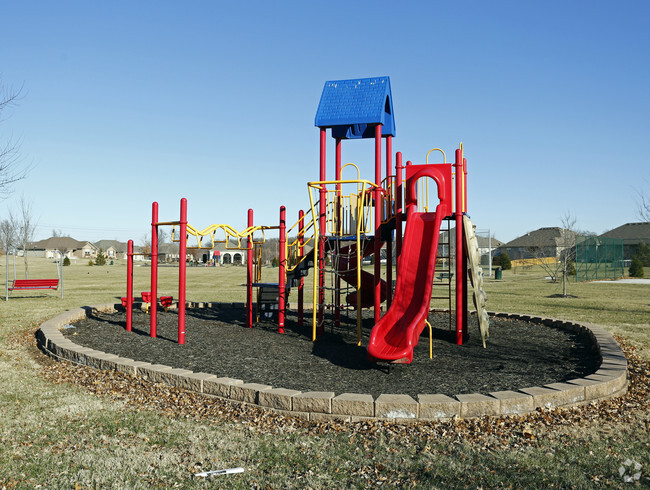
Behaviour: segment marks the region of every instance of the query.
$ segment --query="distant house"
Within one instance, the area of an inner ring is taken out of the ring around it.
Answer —
[[[178,243],[162,243],[158,245],[158,262],[178,262],[180,255],[179,247]]]
[[[546,257],[560,257],[563,251],[568,247],[572,247],[575,243],[575,232],[558,227],[544,227],[521,236],[507,243],[500,248],[508,254],[512,260]]]
[[[613,238],[623,240],[624,255],[624,259],[627,260],[631,259],[634,255],[639,244],[643,242],[650,245],[650,222],[640,222],[636,223],[628,223],[604,233],[599,237],[608,238]]]
[[[70,237],[52,237],[47,239],[32,243],[26,252],[28,256],[51,258],[57,258],[60,254],[71,259],[75,258],[80,259],[94,259],[97,255],[98,249],[93,243],[86,241],[79,241]]]
[[[105,257],[110,260],[113,259],[121,259],[123,260],[127,258],[127,243],[114,240],[101,240],[94,243],[98,250],[102,250]]]
[[[490,253],[494,256],[499,254],[499,247],[502,247],[505,243],[493,237],[488,237],[481,234],[476,235],[479,252],[479,254],[482,258],[483,265],[485,265],[489,262],[487,258]],[[438,257],[449,257],[449,246],[451,246],[451,250],[455,250],[455,227],[450,230],[450,244],[447,235],[447,231],[442,231],[439,238]]]
[[[245,264],[247,257],[247,251],[234,248],[238,245],[234,241],[226,247],[226,243],[217,243],[212,251],[212,258],[218,260],[219,264],[225,265],[228,264]]]

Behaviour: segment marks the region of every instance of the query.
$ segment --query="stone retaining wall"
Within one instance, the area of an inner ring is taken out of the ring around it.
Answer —
[[[42,324],[37,334],[38,340],[43,350],[61,358],[102,370],[116,370],[149,380],[197,392],[256,405],[281,413],[312,420],[326,420],[355,421],[371,418],[408,422],[419,420],[442,420],[454,417],[469,418],[487,415],[512,415],[529,413],[539,407],[550,408],[575,405],[622,395],[627,391],[627,361],[621,349],[611,335],[600,326],[541,317],[503,313],[490,313],[491,316],[519,319],[544,325],[562,328],[589,336],[596,345],[601,358],[601,365],[597,372],[585,377],[539,386],[523,387],[511,390],[487,393],[458,394],[453,397],[440,394],[419,394],[417,400],[406,394],[383,394],[375,399],[369,394],[347,393],[336,395],[332,392],[302,392],[203,373],[124,358],[78,345],[63,336],[60,329],[64,326],[84,318],[94,312],[113,312],[122,305],[101,305],[68,311]]]

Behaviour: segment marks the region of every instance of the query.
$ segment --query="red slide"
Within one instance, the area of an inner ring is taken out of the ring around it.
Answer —
[[[369,358],[376,361],[388,361],[398,363],[411,363],[413,356],[413,350],[417,344],[429,312],[431,292],[437,254],[440,226],[443,214],[437,208],[435,213],[413,213],[408,217],[399,264],[399,271],[393,301],[389,310],[375,325],[372,330],[368,347]]]
[[[355,243],[341,249],[339,260],[337,267],[337,271],[342,279],[355,287],[357,284],[357,278],[356,269],[357,265],[356,258],[356,241]],[[361,272],[361,308],[368,308],[374,306],[374,274],[363,270]],[[374,252],[374,242],[368,239],[362,249],[362,257],[366,257]],[[382,302],[386,300],[386,282],[381,279],[380,284]],[[356,305],[356,291],[347,295],[346,302],[352,305]]]

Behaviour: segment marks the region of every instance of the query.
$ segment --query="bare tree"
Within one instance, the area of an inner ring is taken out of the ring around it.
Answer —
[[[541,267],[554,283],[561,281],[563,290],[562,296],[567,296],[567,280],[571,265],[575,260],[576,219],[569,211],[561,217],[561,227],[542,229],[549,232],[543,235],[534,243],[527,247],[528,253],[535,258]]]
[[[14,217],[10,212],[9,217],[0,221],[0,245],[5,254],[8,254],[10,250],[14,249],[16,247],[17,239],[17,232],[18,226]]]
[[[151,234],[150,232],[146,233],[141,237],[140,242],[141,251],[146,254],[151,252],[152,248]],[[169,236],[168,232],[161,228],[158,228],[158,245],[165,244]]]
[[[639,197],[638,208],[637,213],[640,219],[645,222],[650,222],[650,197],[640,192],[639,193]]]
[[[158,245],[166,243],[170,235],[166,230],[160,227],[158,229]]]
[[[575,229],[576,223],[576,218],[570,212],[566,212],[561,219],[562,228],[561,229],[561,236],[559,242],[562,249],[560,258],[562,277],[563,298],[567,296],[567,289],[568,275],[570,268],[570,264],[575,263],[576,255],[576,233]]]
[[[140,242],[141,252],[145,254],[149,254],[151,251],[151,243],[150,234],[146,232],[141,238]]]
[[[0,197],[6,198],[10,191],[11,184],[25,177],[29,168],[22,165],[19,155],[19,143],[12,138],[8,138],[5,142],[0,143]],[[21,94],[21,90],[15,91],[8,88],[0,82],[0,122],[6,121],[5,111],[16,104],[19,99]]]
[[[18,227],[17,233],[18,245],[23,251],[23,255],[25,268],[25,278],[29,278],[28,263],[28,257],[27,250],[30,244],[33,240],[37,224],[37,220],[34,218],[31,203],[23,196],[19,201],[19,215],[17,219]]]

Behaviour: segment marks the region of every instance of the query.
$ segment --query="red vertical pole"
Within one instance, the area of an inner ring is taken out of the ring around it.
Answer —
[[[396,223],[396,262],[398,262],[401,253],[402,243],[402,234],[403,218],[402,214],[403,210],[403,173],[402,156],[401,152],[397,152],[396,157],[396,203],[395,207]]]
[[[178,344],[185,344],[185,324],[186,302],[186,270],[187,248],[187,199],[182,197],[180,205],[180,229],[179,233],[180,237],[179,248],[179,291],[178,314]]]
[[[278,333],[284,333],[285,329],[285,317],[286,295],[286,208],[281,205],[280,212],[279,253],[279,285],[278,324]]]
[[[467,159],[463,157],[463,212],[467,213]]]
[[[151,299],[150,322],[150,337],[157,337],[157,294],[158,252],[158,202],[152,202],[151,245],[151,280],[150,291]]]
[[[132,329],[133,298],[133,240],[129,240],[127,243],[127,294],[126,317],[126,330],[130,332]]]
[[[463,176],[462,159],[463,161],[462,149],[456,149],[455,168],[455,224],[456,228],[455,233],[456,238],[455,242],[456,266],[456,341],[457,345],[462,345],[463,341],[463,325],[465,313],[463,310],[463,294],[465,281],[463,262],[464,257],[463,248],[463,218],[462,214],[463,206]]]
[[[393,185],[390,179],[392,175],[392,136],[388,135],[386,139],[386,161],[387,201],[386,220],[390,216],[391,212],[394,208],[393,195]],[[392,247],[392,231],[386,242],[386,279],[387,289],[386,294],[387,308],[389,308],[392,302],[392,270],[393,266]]]
[[[463,246],[463,278],[465,278],[463,282],[463,310],[465,313],[463,317],[463,341],[467,341],[468,335],[468,314],[466,313],[468,310],[468,288],[466,279],[468,276],[468,260],[467,254],[468,252],[465,247],[465,231],[463,227],[463,239],[464,237]],[[463,212],[467,214],[467,159],[463,157]]]
[[[247,327],[252,329],[253,323],[253,285],[253,264],[254,260],[253,253],[253,243],[252,234],[247,237],[247,298],[246,302],[247,308]],[[250,229],[253,225],[253,209],[248,209],[248,226]]]
[[[304,305],[304,277],[300,277],[300,283],[298,287],[298,325],[303,327]],[[303,233],[304,227],[304,211],[300,209],[299,214],[299,256],[301,259],[304,255],[304,237]]]
[[[336,274],[335,285],[335,324],[340,327],[341,319],[341,308],[340,306],[341,302],[340,298],[341,280],[339,274]],[[336,159],[335,180],[340,181],[341,179],[342,160],[341,149],[341,139],[337,138],[336,141]],[[341,183],[336,184],[337,196],[337,229],[339,236],[342,231],[342,225],[341,221],[342,217],[341,200]],[[338,266],[338,263],[333,265]]]
[[[319,307],[317,335],[322,335],[324,332],[323,320],[324,320],[324,255],[326,228],[326,190],[322,184],[319,195],[319,230],[320,236],[318,249],[317,266],[319,275],[318,280],[319,290],[318,295]],[[326,128],[320,128],[320,170],[319,181],[326,181]],[[317,304],[312,306],[316,308]]]
[[[407,181],[405,197],[406,209],[406,214],[407,222],[410,215],[417,210],[417,186],[413,186],[415,193],[416,191],[416,196],[411,196],[411,191],[410,187]],[[413,163],[411,161],[407,161],[406,164],[407,167]]]
[[[378,322],[381,316],[381,264],[380,260],[381,240],[380,232],[381,220],[381,143],[382,131],[381,124],[377,124],[375,128],[375,183],[377,186],[374,191],[375,211],[374,221],[375,221],[374,256],[374,322]]]

